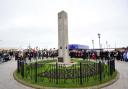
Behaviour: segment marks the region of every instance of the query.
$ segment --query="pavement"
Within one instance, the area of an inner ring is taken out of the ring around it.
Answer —
[[[128,62],[120,61],[116,61],[116,68],[120,74],[120,77],[118,81],[117,81],[113,84],[107,87],[101,89],[128,89]]]
[[[15,60],[13,58],[13,60],[6,62],[1,63],[0,66],[0,89],[33,89],[29,87],[27,87],[19,83],[15,80],[14,81],[13,74],[13,73],[16,69],[17,65]]]
[[[17,66],[17,62],[13,59],[13,60],[6,62],[0,64],[0,89],[34,89],[23,85],[19,83],[15,80],[14,80],[13,76],[13,72],[15,71]],[[104,88],[101,89],[128,89],[128,62],[118,61],[116,61],[116,68],[120,74],[120,77],[118,81],[117,81],[113,84]],[[84,89],[83,87],[82,89]]]

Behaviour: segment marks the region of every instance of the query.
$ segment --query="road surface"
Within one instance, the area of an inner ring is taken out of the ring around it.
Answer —
[[[118,81],[117,81],[113,84],[107,87],[103,88],[104,89],[128,89],[128,62],[120,61],[116,61],[116,68],[120,74],[120,77]]]
[[[19,83],[15,80],[14,80],[13,76],[13,72],[16,70],[17,64],[15,60],[13,58],[13,60],[3,63],[0,64],[0,89],[32,89],[32,88],[25,86]],[[120,77],[118,81],[117,81],[113,84],[107,87],[101,89],[128,89],[128,62],[118,61],[116,61],[116,67],[120,74]]]
[[[14,81],[13,74],[13,73],[16,69],[17,65],[15,60],[13,58],[13,60],[6,62],[0,64],[0,89],[33,89],[28,87],[27,87],[19,83],[15,80]]]

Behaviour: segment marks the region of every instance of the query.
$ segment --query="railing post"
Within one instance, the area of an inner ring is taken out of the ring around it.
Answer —
[[[113,72],[115,72],[115,61],[113,60],[112,59],[110,64],[111,68],[111,74],[112,76]]]
[[[113,65],[114,71],[115,73],[115,60],[113,60]]]
[[[82,86],[82,63],[80,61],[80,72],[79,70],[80,74],[80,83]]]
[[[37,62],[35,62],[35,81],[37,84]]]
[[[112,77],[113,68],[112,70],[113,63],[112,65],[112,60],[110,60],[110,74]]]
[[[17,60],[17,71],[19,74],[20,70],[20,62],[21,61]]]
[[[98,65],[99,73],[99,78],[101,82],[102,79],[102,67],[101,62],[100,60]]]
[[[30,65],[30,75],[32,81],[32,68],[33,64],[31,62]]]
[[[110,60],[107,60],[108,70],[108,76],[110,76]]]
[[[56,84],[58,84],[58,63],[56,61]]]
[[[21,64],[21,73],[23,79],[24,77],[24,61],[22,61]]]

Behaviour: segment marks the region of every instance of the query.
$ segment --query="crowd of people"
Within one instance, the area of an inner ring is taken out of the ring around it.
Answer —
[[[48,50],[46,49],[41,50],[29,49],[26,49],[22,50],[1,50],[0,53],[0,61],[4,61],[2,62],[7,61],[8,61],[12,59],[13,58],[16,60],[23,60],[27,59],[31,61],[32,57],[34,59],[43,59],[45,56],[45,58],[52,57],[53,58],[58,56],[57,50],[53,49]]]
[[[102,50],[98,51],[94,50],[96,51],[92,50],[89,51],[85,50],[71,50],[69,55],[70,55],[71,58],[77,58],[90,59],[94,59],[94,60],[98,59],[105,60],[114,59],[124,61],[128,61],[128,48],[127,48],[123,51],[116,51],[118,50],[110,51],[104,51]]]
[[[35,59],[44,59],[45,56],[45,58],[52,57],[53,58],[58,56],[57,51],[58,50],[52,49],[48,50],[46,49],[40,50],[30,49],[26,49],[22,51],[17,51],[15,54],[15,60],[19,60],[26,59],[26,58],[30,60],[30,62],[32,58]]]
[[[31,61],[32,57],[34,59],[42,59],[50,57],[53,58],[58,57],[58,50],[54,48],[55,49],[49,49],[51,50],[45,49],[40,50],[32,49],[16,50],[0,50],[0,61],[7,61],[13,59],[11,58],[15,58],[15,60],[22,60],[27,59]],[[72,58],[76,58],[91,59],[95,59],[93,60],[99,59],[104,60],[115,59],[123,61],[128,61],[128,48],[127,48],[123,51],[116,51],[118,50],[110,51],[105,51],[101,50],[99,51],[93,50],[87,51],[89,50],[69,50],[69,56]]]

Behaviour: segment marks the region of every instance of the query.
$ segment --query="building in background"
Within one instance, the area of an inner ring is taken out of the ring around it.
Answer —
[[[89,46],[87,45],[75,44],[69,44],[68,47],[69,45],[69,50],[79,50],[83,49],[84,50],[89,49]]]

